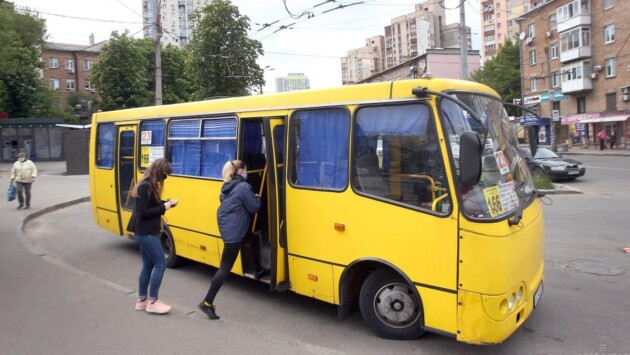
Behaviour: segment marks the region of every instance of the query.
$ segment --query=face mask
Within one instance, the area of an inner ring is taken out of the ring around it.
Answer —
[[[244,180],[247,180],[248,174],[246,173],[242,174],[244,175],[240,175],[242,176]]]
[[[431,144],[426,147],[426,150],[430,152],[435,152],[437,150],[437,146],[434,142],[434,144]]]
[[[25,158],[19,158],[19,160],[18,158],[19,162],[24,162],[25,160]]]

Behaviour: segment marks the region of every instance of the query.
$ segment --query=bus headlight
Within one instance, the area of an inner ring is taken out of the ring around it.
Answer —
[[[519,304],[520,304],[520,303],[522,299],[523,291],[523,287],[521,287],[523,286],[519,287],[516,298],[516,303]]]
[[[508,303],[508,307],[511,311],[514,305],[515,297],[515,295],[516,294],[512,293],[509,298]]]

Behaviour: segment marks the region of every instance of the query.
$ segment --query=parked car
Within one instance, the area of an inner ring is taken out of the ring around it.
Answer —
[[[521,151],[527,163],[531,173],[535,177],[547,176],[552,180],[573,180],[581,176],[585,175],[585,168],[582,162],[572,159],[567,159],[557,155],[556,153],[546,148],[539,147],[535,156],[532,158],[531,153],[529,148],[521,147]]]

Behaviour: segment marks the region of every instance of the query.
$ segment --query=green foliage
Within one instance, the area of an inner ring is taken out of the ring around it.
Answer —
[[[130,37],[127,30],[121,35],[114,31],[107,44],[103,46],[98,62],[94,65],[91,78],[95,83],[102,101],[99,107],[105,110],[112,110],[148,106],[154,104],[154,97],[151,85],[153,75],[152,64],[149,58],[148,47],[145,40],[139,40]]]
[[[554,189],[554,186],[552,182],[549,177],[545,176],[539,177],[532,176],[533,183],[535,188],[538,189],[543,189],[550,190]]]
[[[188,52],[178,47],[169,45],[162,48],[162,72],[163,94],[163,104],[181,103],[186,102],[191,100],[194,90],[191,72],[188,68]]]
[[[518,43],[514,43],[510,38],[500,46],[495,56],[491,59],[485,62],[484,66],[471,74],[471,80],[482,83],[487,85],[494,89],[501,96],[502,100],[511,103],[514,98],[521,98],[521,93],[520,60],[519,47]],[[518,110],[508,109],[508,112],[512,115],[520,115],[520,112],[515,112]]]
[[[16,12],[10,3],[0,2],[0,111],[7,111],[10,117],[64,117],[64,112],[58,108],[58,101],[53,93],[41,79],[40,71],[44,67],[41,58],[46,33],[44,20],[25,13]]]
[[[202,99],[214,96],[241,96],[248,95],[248,87],[264,85],[264,72],[256,62],[258,56],[263,54],[261,42],[249,38],[246,32],[250,29],[249,18],[241,15],[237,7],[228,0],[214,0],[195,15],[197,22],[193,33],[193,37],[188,45],[191,55],[190,61],[195,87],[194,99]]]

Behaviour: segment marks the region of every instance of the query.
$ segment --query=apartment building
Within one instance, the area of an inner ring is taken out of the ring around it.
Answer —
[[[481,12],[481,24],[483,32],[482,39],[482,62],[486,61],[494,56],[501,45],[509,38],[515,41],[519,34],[519,26],[516,19],[529,11],[534,5],[528,0],[480,0]],[[538,1],[534,4],[537,6],[545,1]]]
[[[144,38],[155,38],[160,33],[162,44],[170,44],[183,47],[192,37],[193,30],[195,26],[195,22],[191,15],[197,10],[202,8],[208,4],[211,0],[142,0],[143,21],[144,29]],[[160,15],[161,34],[158,29],[158,25],[157,15]]]
[[[302,73],[290,73],[285,77],[280,77],[276,78],[276,92],[284,92],[310,89],[310,80]]]
[[[362,83],[368,83],[397,80],[414,79],[424,77],[428,78],[435,77],[457,79],[461,78],[460,52],[459,48],[455,49],[427,49],[426,53],[411,59],[394,67],[386,69],[372,76],[357,82],[357,84]],[[471,72],[480,69],[480,55],[478,50],[468,50],[468,67]]]
[[[603,129],[609,134],[615,132],[618,148],[627,148],[630,144],[630,48],[628,42],[630,38],[625,17],[630,11],[630,0],[554,0],[540,4],[522,16],[519,21],[521,32],[525,32],[521,47],[523,104],[537,111],[543,118],[555,123],[553,136],[558,143],[569,139],[596,144],[598,130]],[[543,125],[543,132],[551,133],[548,125]]]
[[[425,1],[424,3],[416,4],[414,12],[391,19],[391,24],[384,28],[384,35],[368,38],[364,47],[348,51],[346,57],[341,58],[342,68],[342,81],[344,85],[359,82],[384,70],[396,67],[426,53],[428,49],[437,48],[460,48],[460,24],[445,25],[445,9],[439,1]],[[470,28],[466,27],[467,42],[470,49],[471,43]]]
[[[46,42],[42,57],[44,64],[43,75],[43,79],[52,89],[58,93],[60,101],[60,105],[63,109],[67,104],[68,96],[71,92],[78,92],[90,97],[96,94],[96,89],[90,78],[91,71],[94,64],[97,63],[102,47],[107,41],[95,43],[92,35],[88,46],[82,45]]]

